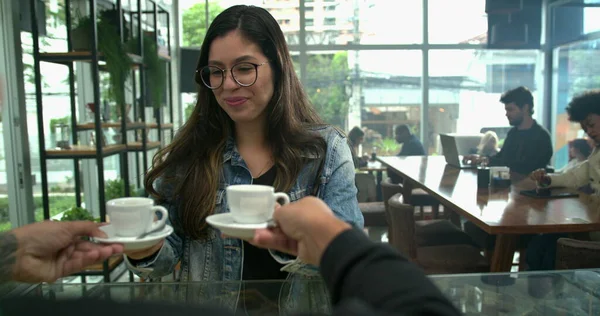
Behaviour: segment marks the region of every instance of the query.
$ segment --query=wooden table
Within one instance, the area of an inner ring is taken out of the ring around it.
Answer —
[[[592,196],[582,195],[577,198],[551,199],[540,199],[523,196],[519,191],[535,188],[535,183],[527,177],[511,173],[511,188],[495,188],[477,189],[477,172],[473,169],[460,169],[447,165],[443,156],[419,156],[417,157],[378,157],[379,161],[404,178],[403,196],[405,203],[410,203],[412,188],[419,187],[439,199],[440,203],[463,216],[488,233],[497,235],[494,253],[492,258],[491,267],[492,272],[509,272],[519,235],[525,234],[586,232],[600,230],[600,200]]]

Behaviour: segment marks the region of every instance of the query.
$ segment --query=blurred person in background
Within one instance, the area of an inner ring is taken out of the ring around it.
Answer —
[[[499,141],[497,134],[493,131],[487,131],[482,137],[480,142],[476,149],[477,155],[491,157],[496,155],[499,151],[498,145]]]
[[[591,153],[593,148],[587,139],[579,138],[581,139],[575,139],[569,142],[569,160],[568,164],[561,169],[556,172],[558,173],[563,173],[577,166],[583,162],[589,157]]]
[[[352,128],[348,134],[348,141],[351,149],[352,157],[354,164],[355,168],[359,168],[362,167],[367,166],[367,160],[364,159],[358,156],[359,150],[359,146],[363,143],[365,134],[363,130],[360,127],[356,126]]]

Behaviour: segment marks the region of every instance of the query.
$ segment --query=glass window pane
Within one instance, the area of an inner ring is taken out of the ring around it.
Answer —
[[[374,147],[379,155],[396,155],[400,148],[394,139],[393,130],[395,125],[409,124],[418,136],[420,127],[419,121],[422,100],[421,91],[422,56],[421,51],[341,51],[331,52],[308,52],[307,78],[304,80],[305,88],[312,102],[321,116],[327,123],[335,125],[347,131],[356,125],[368,129],[362,147],[364,153],[370,154]]]
[[[555,54],[554,67],[553,111],[552,116],[555,127],[555,150],[554,159],[556,168],[560,168],[568,163],[568,142],[573,139],[587,137],[579,125],[569,122],[566,107],[573,97],[587,90],[599,88],[600,84],[600,40],[594,40],[561,47],[554,50]]]
[[[429,56],[429,121],[430,149],[441,154],[438,133],[447,133],[476,134],[483,128],[494,127],[509,127],[505,114],[504,107],[499,101],[501,94],[506,91],[524,84],[533,91],[534,99],[534,118],[538,117],[542,103],[542,94],[541,55],[537,50],[431,50]],[[501,139],[505,136],[499,133]]]
[[[318,0],[306,3],[306,44],[311,45],[322,45],[333,44],[342,45],[351,43],[370,44],[407,44],[422,43],[422,0],[398,1],[375,0],[369,1],[355,1],[351,0],[339,1],[329,1]],[[266,1],[265,8],[270,8],[271,13],[277,16],[279,9],[280,1]],[[292,23],[296,28],[284,29],[287,38],[290,33],[299,31],[299,23]],[[394,27],[390,27],[389,21],[394,21]],[[297,44],[293,42],[289,44]]]
[[[421,84],[422,76],[422,52],[415,50],[406,50],[396,51],[363,51],[359,52],[360,80],[362,93],[361,100],[361,115],[362,127],[367,127],[372,133],[366,133],[372,140],[372,146],[376,147],[378,155],[396,155],[400,149],[394,138],[394,127],[403,124],[407,124],[415,135],[419,136],[421,127],[420,121],[422,100]],[[365,137],[365,150],[372,151]]]
[[[201,46],[203,40],[206,33],[207,27],[205,18],[206,8],[204,0],[180,0],[180,4],[182,24],[182,29],[181,46]],[[299,26],[299,2],[290,0],[288,1],[272,1],[253,0],[249,1],[244,1],[243,4],[259,6],[268,10],[275,18],[284,32],[288,44],[298,44]],[[208,5],[209,21],[209,25],[219,13],[230,7],[241,3],[240,2],[225,0],[211,0]]]
[[[5,155],[10,154],[6,152],[4,144],[4,140],[3,131],[4,125],[0,120],[0,232],[5,231],[11,229],[11,222],[9,216],[9,204],[7,186],[8,182],[6,170],[6,159]],[[3,97],[4,99],[2,88],[3,83],[1,82],[2,78],[0,78],[0,111],[2,111]]]
[[[588,7],[584,9],[584,34],[600,31],[600,7]],[[588,4],[600,5],[600,0],[585,0],[585,3]]]
[[[438,44],[453,44],[462,43],[483,44],[487,43],[487,16],[485,12],[485,0],[461,0],[459,5],[457,1],[439,0],[429,0],[428,13],[429,28],[428,37],[429,43]]]

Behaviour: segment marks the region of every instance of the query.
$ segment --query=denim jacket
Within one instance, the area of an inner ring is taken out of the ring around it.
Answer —
[[[128,268],[141,277],[152,280],[172,273],[176,264],[181,261],[180,275],[176,278],[181,282],[200,281],[206,282],[217,281],[240,281],[242,277],[243,257],[244,250],[242,241],[238,239],[223,239],[218,231],[209,226],[207,237],[197,241],[174,233],[168,237],[157,255],[151,261],[139,263],[135,267],[125,258]],[[317,157],[307,157],[309,162],[304,166],[291,190],[287,192],[292,202],[313,194],[315,182],[320,183],[316,195],[330,207],[337,217],[359,228],[363,227],[363,216],[358,207],[354,168],[351,152],[345,136],[332,127],[323,126],[313,129],[323,137],[327,144],[327,148],[318,180],[317,173],[322,160]],[[282,270],[290,272],[287,289],[281,291],[279,304],[294,309],[294,305],[306,304],[307,300],[321,312],[326,312],[329,298],[323,285],[310,288],[301,285],[320,283],[305,281],[309,279],[319,279],[318,270],[314,267],[305,264],[296,259],[271,250],[272,258],[282,264]],[[236,147],[235,143],[232,139],[227,142],[223,157],[223,167],[220,186],[217,193],[215,213],[230,212],[227,205],[226,186],[234,184],[252,184],[252,176]],[[196,296],[196,300],[210,299],[220,301],[222,305],[233,307],[237,304],[240,283],[232,282],[230,287],[225,286],[216,293],[187,293],[186,297]],[[174,214],[178,203],[167,203],[162,205],[169,210],[170,214]],[[163,193],[166,188],[160,188]]]

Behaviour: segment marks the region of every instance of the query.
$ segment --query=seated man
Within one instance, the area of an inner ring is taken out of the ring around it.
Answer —
[[[422,143],[416,136],[411,133],[410,129],[407,125],[403,124],[396,127],[395,130],[395,138],[398,143],[403,145],[402,146],[401,150],[398,154],[398,156],[419,156],[426,155],[425,150]]]
[[[592,90],[576,97],[570,102],[566,110],[569,116],[569,120],[573,122],[578,122],[587,135],[597,144],[587,159],[578,165],[560,174],[546,174],[545,169],[539,169],[531,174],[532,179],[536,180],[540,186],[557,186],[573,188],[580,188],[588,185],[591,190],[592,194],[600,195],[600,151],[597,146],[600,145],[600,90]],[[564,237],[564,234],[545,234],[535,236],[529,248],[526,256],[528,264],[532,270],[547,270],[554,269],[554,264],[556,249],[556,242],[560,237]],[[600,240],[600,234],[596,232],[590,234],[591,240]]]
[[[396,126],[395,131],[395,138],[397,143],[402,144],[401,150],[396,156],[419,156],[426,155],[423,145],[419,139],[415,135],[411,133],[410,129],[406,124]],[[402,183],[403,179],[399,176],[394,173],[388,170],[387,172],[392,183]]]
[[[509,131],[500,152],[493,157],[472,155],[464,158],[465,160],[470,161],[475,164],[485,162],[492,166],[508,166],[512,172],[526,175],[537,169],[546,167],[551,159],[553,152],[550,136],[547,130],[538,124],[532,117],[534,112],[533,107],[534,102],[532,93],[525,87],[520,87],[508,91],[501,96],[500,100],[505,106],[506,116],[510,125],[514,127]]]
[[[511,172],[519,174],[524,177],[537,169],[546,167],[549,163],[553,153],[551,141],[549,133],[532,118],[534,101],[532,93],[525,87],[518,87],[503,94],[499,101],[504,104],[507,118],[512,127],[508,133],[500,152],[493,157],[472,155],[464,157],[465,163],[470,162],[474,164],[486,163],[490,166],[504,166],[509,167]],[[481,248],[492,249],[495,243],[495,236],[488,234],[471,222],[464,223],[464,229]],[[524,237],[522,243],[526,242]]]

